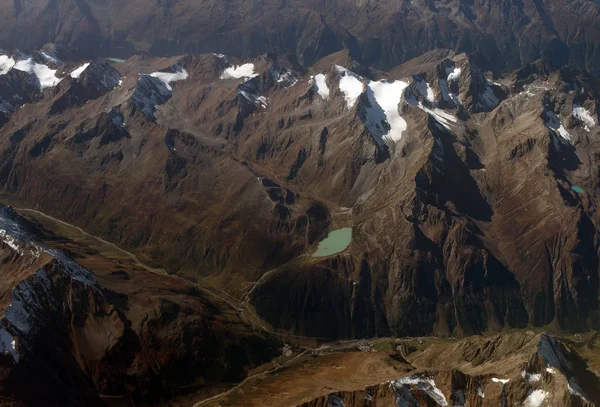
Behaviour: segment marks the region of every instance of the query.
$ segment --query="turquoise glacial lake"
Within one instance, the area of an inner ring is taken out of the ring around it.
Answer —
[[[311,257],[324,257],[338,253],[343,251],[350,245],[352,238],[352,228],[344,228],[336,230],[330,232],[326,239],[325,239],[319,243],[317,250]]]

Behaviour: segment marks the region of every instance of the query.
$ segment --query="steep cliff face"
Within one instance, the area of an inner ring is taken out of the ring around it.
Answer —
[[[210,294],[179,279],[140,267],[125,267],[89,249],[78,247],[67,240],[43,242],[43,235],[6,206],[0,209],[0,255],[2,259],[2,274],[0,326],[0,391],[4,399],[15,401],[16,405],[106,405],[105,399],[114,399],[124,403],[160,402],[192,389],[242,380],[248,369],[271,359],[277,352],[277,343],[250,329],[230,306]],[[74,255],[86,262],[97,266],[96,270],[85,269],[72,259]],[[70,254],[51,247],[56,246],[69,249]]]

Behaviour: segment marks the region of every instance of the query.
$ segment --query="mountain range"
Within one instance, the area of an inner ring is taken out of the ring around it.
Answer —
[[[600,280],[599,223],[600,95],[596,52],[599,3],[588,1],[303,1],[143,1],[0,1],[0,47],[0,203],[0,342],[0,405],[183,405],[377,406],[466,405],[586,406],[600,404],[600,368],[596,359]],[[328,366],[342,366],[337,378]]]

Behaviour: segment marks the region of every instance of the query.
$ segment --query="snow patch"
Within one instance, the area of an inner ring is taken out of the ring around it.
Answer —
[[[281,84],[286,88],[294,86],[298,81],[298,80],[293,74],[291,71],[287,70],[285,72],[281,73],[277,70],[272,68],[271,72],[277,83]]]
[[[454,68],[447,67],[446,69],[447,77],[447,81],[450,82],[458,81],[460,77],[461,71],[461,69],[459,68],[454,67]]]
[[[588,131],[592,128],[596,126],[596,123],[592,115],[583,106],[573,105],[572,115],[576,118],[583,122],[586,126],[586,130]]]
[[[344,94],[346,102],[348,108],[352,108],[364,90],[364,87],[362,82],[362,78],[354,73],[340,66],[336,66],[337,71],[340,76],[339,85],[340,90]]]
[[[244,78],[247,80],[259,76],[254,71],[255,66],[251,63],[247,63],[242,65],[229,67],[224,70],[219,79],[237,79]]]
[[[12,69],[15,64],[15,60],[9,56],[7,55],[0,55],[0,75],[4,75],[5,74]]]
[[[238,93],[243,97],[257,106],[261,107],[266,108],[268,103],[268,99],[266,97],[262,96],[255,95],[247,92],[243,90],[239,90]]]
[[[569,142],[573,139],[572,138],[568,131],[564,127],[554,112],[550,111],[546,111],[545,115],[546,119],[545,123],[547,127],[548,127],[552,130],[557,133],[565,140]]]
[[[52,87],[56,85],[60,82],[60,78],[56,77],[57,70],[51,69],[46,65],[33,62],[33,58],[29,58],[24,60],[18,61],[13,68],[25,72],[32,73],[36,75],[40,83],[41,89]]]
[[[445,128],[449,130],[451,125],[457,122],[457,118],[451,114],[448,113],[438,108],[430,109],[426,107],[419,103],[418,107],[432,116],[439,123]]]
[[[523,404],[523,407],[540,407],[547,396],[549,392],[539,389],[536,390],[532,391],[529,395],[525,400]]]
[[[506,379],[496,378],[494,377],[490,380],[495,383],[500,383],[504,385],[510,381],[510,379]]]
[[[313,77],[314,83],[314,87],[317,92],[322,98],[326,99],[330,96],[330,91],[328,86],[326,80],[327,79],[325,75],[321,73],[320,73]]]
[[[7,245],[14,251],[18,253],[18,254],[22,256],[25,252],[24,251],[21,247],[20,241],[14,237],[9,234],[6,230],[2,229],[0,229],[0,240],[4,242]]]
[[[426,81],[421,79],[421,80],[415,82],[418,90],[429,102],[434,103],[435,99],[435,95],[432,88],[430,86]]]
[[[380,81],[372,81],[367,83],[367,95],[371,106],[367,108],[366,121],[365,125],[372,134],[381,140],[386,139],[396,142],[400,140],[407,127],[406,122],[399,113],[398,107],[405,89],[409,86],[409,82],[399,81],[394,82]]]
[[[160,79],[165,85],[168,90],[172,92],[172,88],[170,85],[171,82],[173,82],[187,79],[189,75],[185,69],[181,67],[177,67],[172,69],[176,72],[155,72],[150,74],[150,76]]]
[[[523,370],[521,376],[522,374],[523,379],[527,381],[529,383],[536,383],[540,381],[541,379],[541,374],[537,373],[529,373],[524,370]]]
[[[87,69],[90,64],[91,63],[85,63],[76,69],[71,72],[70,75],[71,77],[76,79],[79,78],[82,73]]]
[[[260,95],[260,91],[257,85],[256,80],[254,81],[250,80],[243,83],[238,86],[237,91],[239,95],[252,104],[257,107],[267,108],[268,100],[265,96]]]

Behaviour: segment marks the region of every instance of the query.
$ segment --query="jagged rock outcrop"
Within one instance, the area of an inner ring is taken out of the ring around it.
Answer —
[[[119,72],[111,65],[105,61],[98,62],[93,60],[92,62],[86,63],[72,71],[69,78],[61,84],[59,92],[52,104],[48,113],[51,114],[58,114],[68,108],[78,106],[84,104],[89,101],[96,99],[119,86],[121,81]]]

